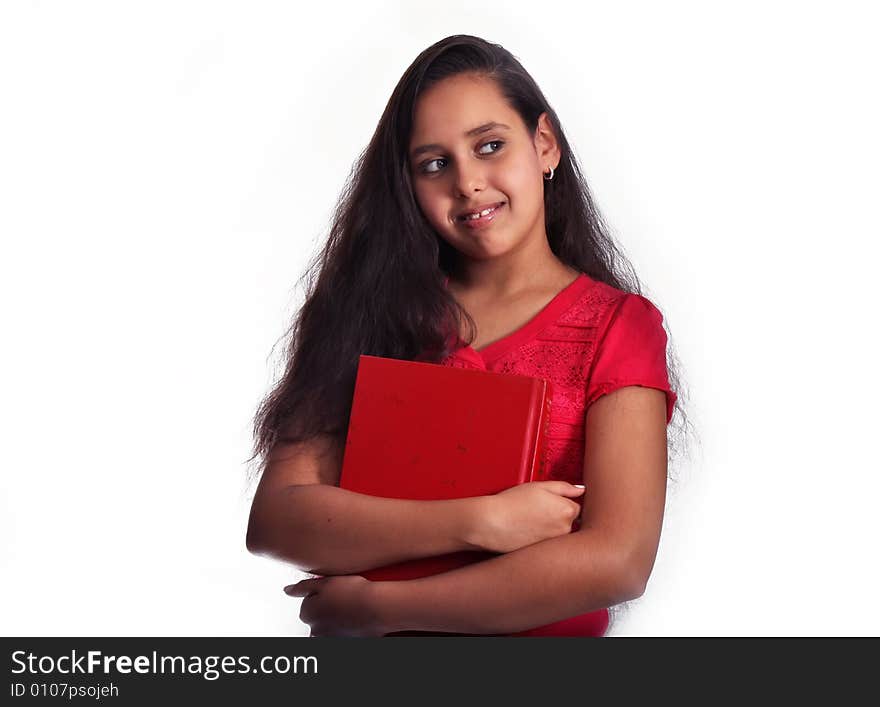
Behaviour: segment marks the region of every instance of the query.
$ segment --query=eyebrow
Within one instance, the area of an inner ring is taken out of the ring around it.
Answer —
[[[487,132],[497,128],[511,129],[508,125],[492,121],[479,126],[464,133],[464,137],[468,137]],[[412,151],[411,156],[411,160],[425,152],[442,149],[441,145],[434,143],[419,146]]]

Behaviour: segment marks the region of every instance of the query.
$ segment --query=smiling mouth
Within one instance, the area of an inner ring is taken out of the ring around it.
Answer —
[[[456,222],[461,223],[471,223],[480,221],[491,216],[499,209],[504,206],[504,202],[500,202],[494,206],[483,210],[479,212],[475,212],[471,214],[456,217]]]

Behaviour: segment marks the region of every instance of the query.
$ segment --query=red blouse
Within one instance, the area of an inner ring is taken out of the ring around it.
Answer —
[[[666,361],[667,338],[659,310],[644,296],[624,292],[583,274],[555,296],[536,316],[514,332],[478,350],[462,344],[449,356],[441,361],[442,365],[540,377],[552,380],[554,389],[547,443],[548,478],[564,480],[574,484],[583,483],[585,419],[587,408],[601,396],[623,387],[635,385],[663,390],[666,394],[668,424],[672,417],[676,396],[669,386]],[[608,626],[608,610],[603,609],[511,635],[517,636],[603,636]]]

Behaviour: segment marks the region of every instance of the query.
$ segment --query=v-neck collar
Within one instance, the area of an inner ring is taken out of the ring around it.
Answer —
[[[580,273],[577,278],[555,295],[552,300],[531,319],[509,334],[477,350],[457,339],[461,347],[456,350],[455,355],[475,363],[482,368],[486,368],[509,352],[527,343],[545,328],[553,323],[571,306],[577,301],[593,281],[584,273]],[[448,277],[445,278],[444,286],[448,285]]]

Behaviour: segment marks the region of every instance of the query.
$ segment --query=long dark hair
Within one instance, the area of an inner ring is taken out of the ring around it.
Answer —
[[[421,93],[443,79],[466,72],[492,79],[533,135],[540,115],[546,111],[561,149],[561,159],[551,182],[545,181],[545,224],[551,250],[564,264],[621,290],[641,294],[641,286],[631,265],[614,242],[597,209],[557,115],[533,79],[512,54],[501,46],[470,35],[453,35],[425,49],[407,69],[393,91],[370,142],[357,161],[336,206],[326,244],[305,269],[306,298],[288,333],[284,374],[259,407],[254,424],[254,456],[265,469],[266,458],[276,441],[301,442],[322,434],[343,437],[348,425],[359,354],[410,360],[416,358],[436,362],[448,355],[449,333],[466,324],[472,342],[475,331],[474,322],[444,287],[444,277],[452,271],[457,253],[432,229],[418,206],[411,183],[407,156],[416,103]],[[670,383],[678,394],[676,418],[683,422],[683,398],[674,354],[670,353]]]

